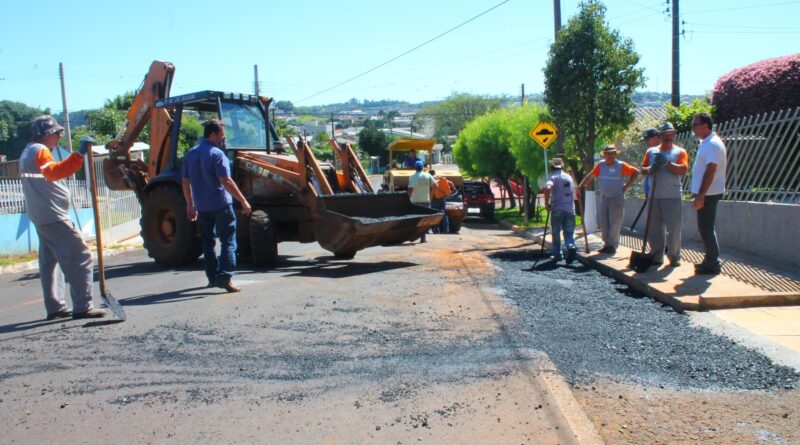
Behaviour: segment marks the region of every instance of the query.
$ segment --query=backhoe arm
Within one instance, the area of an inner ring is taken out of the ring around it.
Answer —
[[[139,193],[151,178],[156,176],[166,165],[169,159],[169,141],[172,119],[167,110],[154,107],[157,101],[168,97],[175,69],[170,62],[154,61],[143,81],[128,112],[124,126],[115,139],[106,144],[110,157],[104,161],[103,170],[107,186],[114,190],[133,190]],[[143,129],[150,122],[150,151],[147,165],[137,160],[131,160],[130,155],[131,148]]]

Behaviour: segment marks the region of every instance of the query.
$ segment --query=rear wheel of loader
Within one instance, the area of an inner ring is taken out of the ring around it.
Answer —
[[[197,235],[196,224],[187,219],[185,201],[181,190],[175,186],[160,186],[148,193],[144,201],[140,223],[144,246],[150,257],[154,259],[157,264],[168,267],[183,266],[194,263],[202,252],[200,239]]]
[[[356,251],[341,251],[337,252],[334,252],[334,254],[335,258],[340,259],[352,259],[356,255]]]
[[[275,229],[267,213],[263,210],[253,210],[250,217],[250,241],[253,263],[259,267],[273,267],[277,262],[277,245],[275,237]]]

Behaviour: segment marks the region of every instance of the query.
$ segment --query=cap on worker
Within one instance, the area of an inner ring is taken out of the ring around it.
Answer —
[[[550,162],[550,166],[553,168],[559,169],[563,169],[564,165],[563,160],[560,158],[553,158]]]
[[[618,151],[616,147],[612,145],[607,145],[602,149],[602,153],[618,153]]]
[[[663,123],[659,128],[659,133],[674,132],[676,131],[672,123],[668,122]]]
[[[643,140],[647,140],[653,137],[658,136],[658,130],[654,128],[647,128],[643,133]]]
[[[419,160],[414,163],[416,169],[422,169],[424,166],[423,162]]]
[[[64,128],[58,124],[54,117],[47,115],[43,115],[36,118],[32,121],[31,128],[33,137],[41,137],[57,133],[64,130]]]

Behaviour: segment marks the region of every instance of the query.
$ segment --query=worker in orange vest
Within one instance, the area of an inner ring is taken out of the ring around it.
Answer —
[[[431,207],[444,213],[444,215],[437,228],[434,229],[436,233],[444,234],[448,233],[449,222],[446,212],[446,197],[450,196],[455,190],[454,184],[445,177],[436,177],[435,170],[432,169],[428,172],[435,178],[435,185],[432,191]]]

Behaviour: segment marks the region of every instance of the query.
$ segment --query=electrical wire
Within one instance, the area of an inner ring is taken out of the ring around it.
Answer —
[[[323,94],[359,78],[388,64],[424,46],[473,21],[507,3],[512,0],[503,0],[503,1],[473,17],[422,43],[400,54],[365,71],[359,74],[337,84],[324,90],[302,99],[297,102],[300,103]]]

